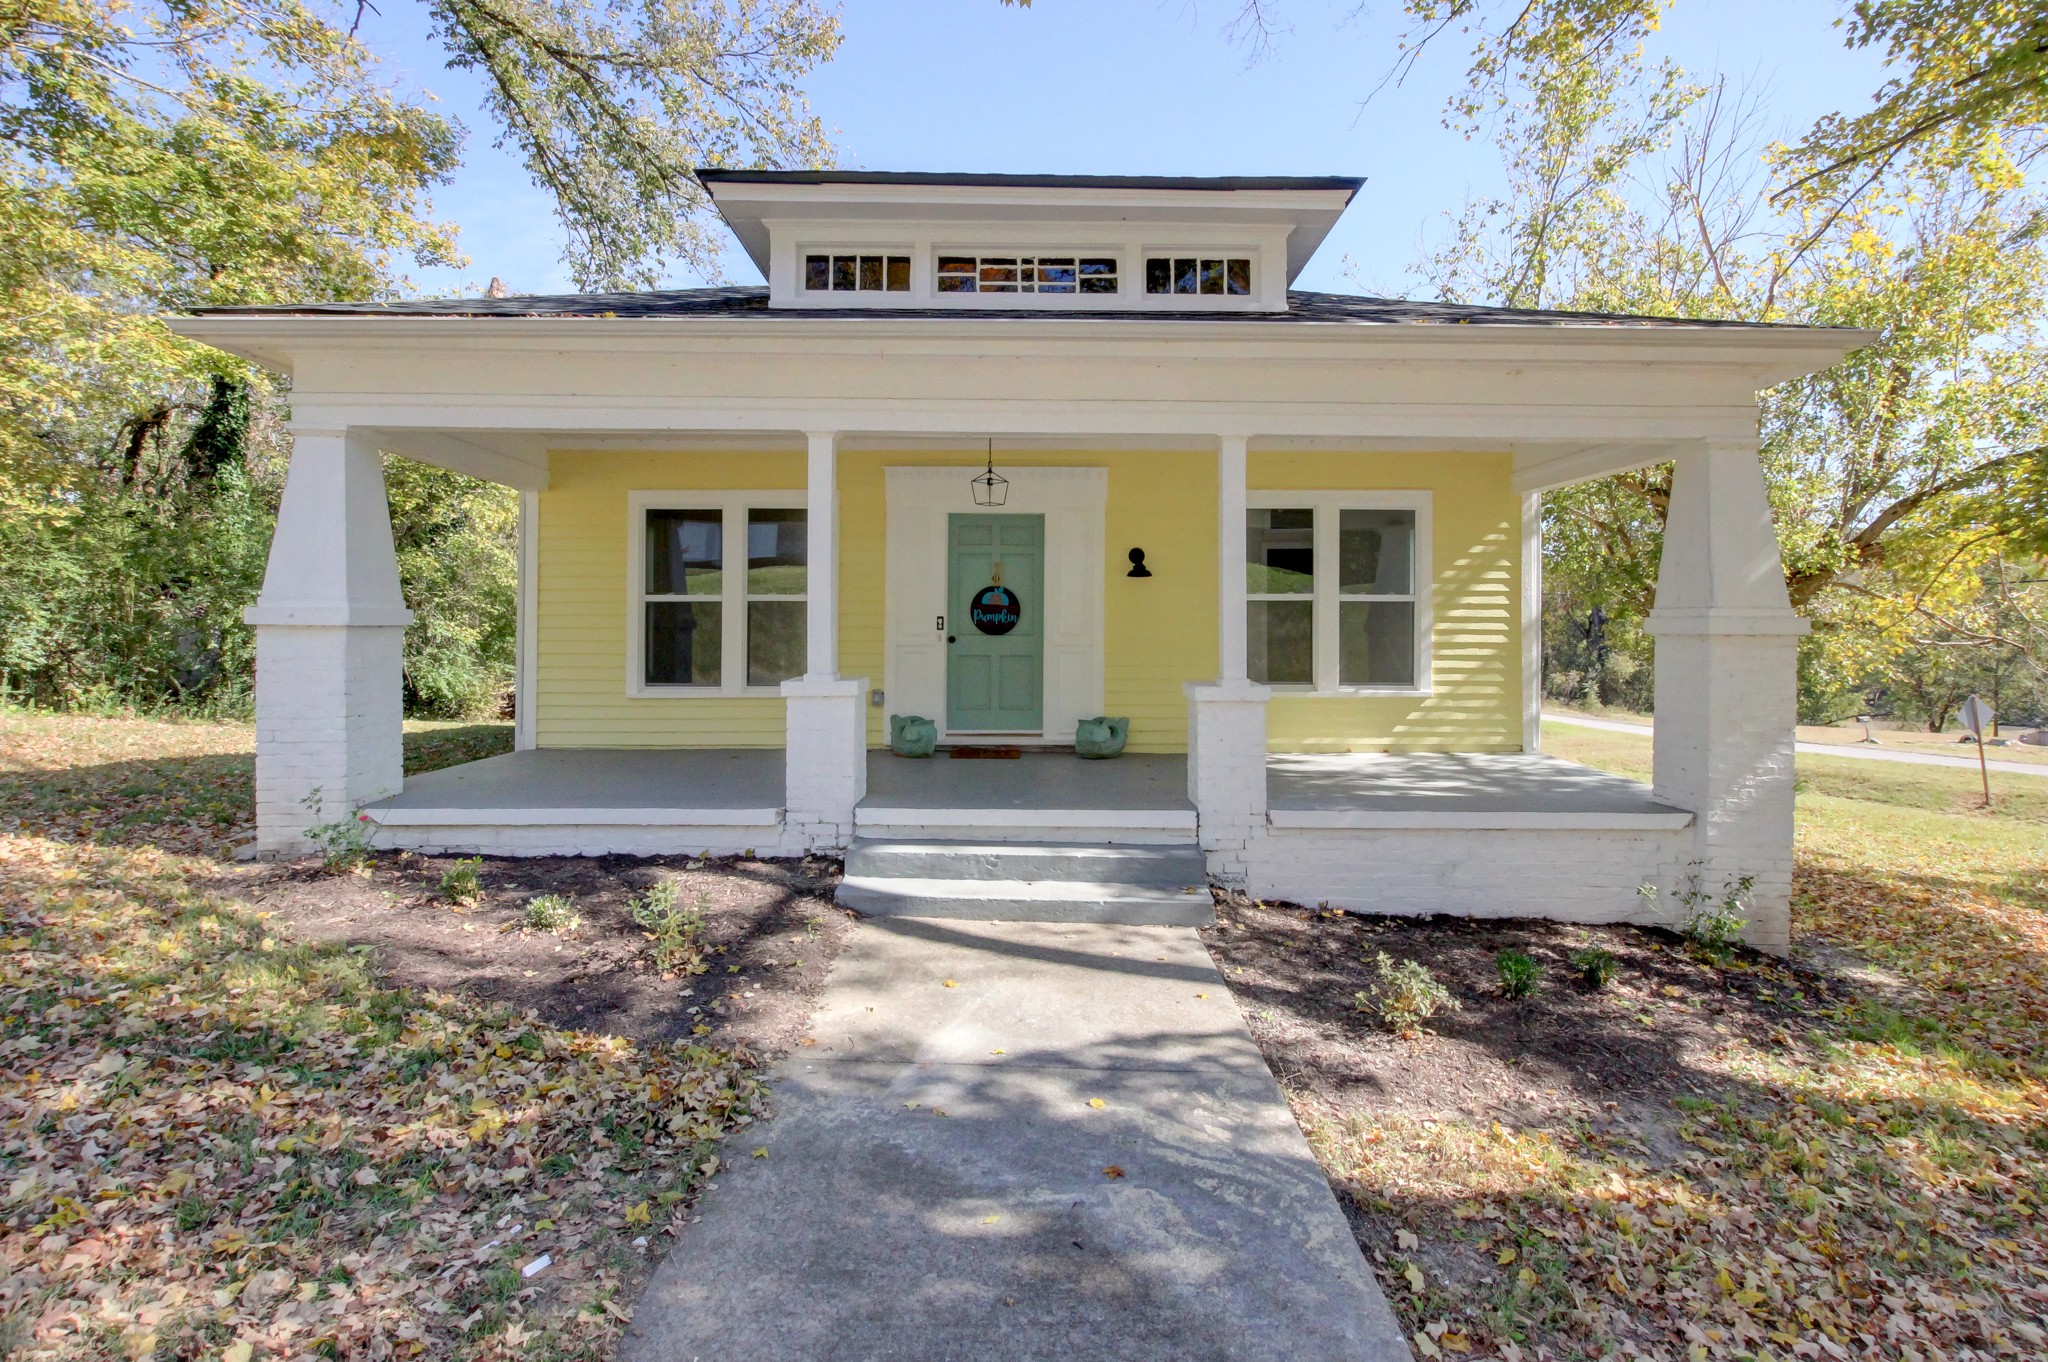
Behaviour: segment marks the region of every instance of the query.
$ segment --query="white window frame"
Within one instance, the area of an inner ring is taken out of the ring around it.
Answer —
[[[753,599],[807,603],[808,595],[754,596],[747,591],[747,512],[756,509],[808,509],[805,489],[758,489],[727,491],[633,491],[628,494],[626,573],[628,610],[626,693],[629,698],[672,698],[730,696],[780,696],[780,686],[747,686],[747,607]],[[725,562],[722,575],[720,685],[714,686],[672,683],[651,684],[645,680],[646,586],[647,563],[646,514],[653,510],[718,510],[721,514]]]
[[[818,246],[798,247],[794,258],[795,286],[799,295],[807,298],[850,301],[857,299],[866,302],[878,299],[888,299],[899,305],[907,305],[918,293],[918,251],[910,245],[860,245],[824,247]],[[881,290],[835,290],[828,287],[822,290],[809,288],[807,277],[807,258],[812,255],[839,256],[877,256],[885,260],[885,287]],[[909,289],[892,291],[886,289],[886,259],[893,256],[909,258]]]
[[[1313,513],[1313,550],[1312,685],[1273,684],[1275,693],[1334,695],[1425,696],[1433,693],[1432,661],[1433,649],[1432,494],[1427,491],[1295,491],[1247,490],[1246,510],[1307,509]],[[1367,595],[1339,591],[1339,529],[1341,512],[1348,510],[1409,510],[1415,514],[1413,596]],[[1340,603],[1346,601],[1404,601],[1413,599],[1415,618],[1414,685],[1348,685],[1339,683]],[[1240,587],[1240,607],[1248,612],[1252,594]],[[1299,596],[1267,598],[1260,599],[1303,599]]]

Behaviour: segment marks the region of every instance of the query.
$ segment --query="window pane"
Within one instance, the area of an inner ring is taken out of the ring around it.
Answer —
[[[717,509],[665,510],[647,511],[647,595],[718,596],[722,590],[722,513]]]
[[[1041,287],[1049,285],[1065,285],[1064,291],[1071,292],[1077,276],[1072,260],[1041,260],[1038,266],[1038,281]]]
[[[1339,604],[1339,683],[1345,685],[1385,685],[1412,686],[1415,681],[1415,607],[1412,602],[1348,601]]]
[[[756,601],[748,603],[747,684],[751,686],[777,685],[804,673],[806,645],[806,604],[798,601]]]
[[[1114,275],[1106,276],[1084,274],[1080,280],[1080,291],[1084,293],[1099,294],[1115,294],[1118,290],[1118,282]]]
[[[807,534],[807,512],[800,509],[755,509],[748,511],[748,557],[747,590],[750,595],[802,595],[806,592]]]
[[[1017,270],[1014,259],[983,259],[979,272],[979,278],[982,285],[999,284],[1014,284],[1018,277]]]
[[[1343,510],[1340,516],[1340,591],[1349,594],[1413,595],[1414,511],[1401,510]]]
[[[1227,292],[1232,295],[1248,295],[1250,291],[1250,260],[1242,258],[1233,258],[1227,261]]]
[[[829,257],[822,255],[807,255],[806,260],[805,287],[810,290],[822,291],[829,289],[830,269]]]
[[[1200,290],[1201,294],[1219,295],[1224,293],[1224,261],[1220,259],[1205,259],[1200,262]]]
[[[1313,512],[1307,509],[1255,509],[1247,511],[1247,591],[1253,595],[1275,593],[1312,594],[1314,565]]]
[[[720,604],[712,601],[646,602],[645,677],[647,684],[719,686],[722,640]]]
[[[901,256],[892,256],[887,258],[886,280],[886,291],[897,292],[906,292],[910,290],[910,258]]]
[[[832,263],[832,273],[831,286],[834,291],[854,291],[857,285],[858,256],[834,256]]]
[[[1197,293],[1198,277],[1198,262],[1193,259],[1175,259],[1174,263],[1173,292],[1190,294]]]
[[[1165,258],[1151,258],[1146,261],[1146,293],[1151,294],[1165,294],[1171,292],[1172,262]]]
[[[859,288],[864,291],[883,291],[883,258],[878,256],[861,256],[859,260]]]
[[[1254,601],[1247,604],[1247,657],[1249,678],[1262,684],[1313,685],[1312,601]]]
[[[1084,258],[1079,261],[1079,272],[1084,276],[1115,276],[1117,272],[1117,261],[1112,258]]]

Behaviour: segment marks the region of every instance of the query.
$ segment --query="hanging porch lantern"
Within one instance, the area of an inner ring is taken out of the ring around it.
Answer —
[[[989,441],[988,463],[984,473],[976,476],[971,483],[974,505],[986,507],[997,507],[1006,504],[1008,481],[993,470],[993,442],[992,437]]]

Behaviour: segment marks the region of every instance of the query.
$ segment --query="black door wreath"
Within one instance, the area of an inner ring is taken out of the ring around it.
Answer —
[[[970,604],[970,620],[979,632],[989,635],[1003,635],[1012,631],[1021,619],[1021,605],[1017,596],[1007,588],[1000,585],[989,585],[976,594]]]

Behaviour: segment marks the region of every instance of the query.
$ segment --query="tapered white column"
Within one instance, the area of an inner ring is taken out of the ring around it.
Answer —
[[[854,809],[866,792],[866,678],[842,679],[838,674],[838,505],[836,472],[837,432],[809,432],[807,468],[806,674],[781,686],[786,706],[784,828],[785,850],[796,852],[842,849],[854,835]]]
[[[412,616],[402,599],[379,452],[367,439],[344,429],[297,429],[261,595],[244,617],[257,630],[256,767],[258,851],[270,855],[308,850],[307,827],[348,819],[365,803],[399,792],[402,780],[402,638]]]
[[[1696,878],[1700,889],[1718,899],[1729,882],[1755,877],[1746,938],[1759,948],[1780,952],[1788,948],[1793,837],[1797,646],[1808,624],[1791,610],[1755,440],[1716,440],[1679,453],[1675,465],[1655,606],[1644,626],[1655,639],[1655,717],[1654,782],[1657,799],[1696,815],[1688,852],[1670,871],[1666,894]]]
[[[1226,885],[1241,886],[1246,882],[1252,845],[1264,835],[1267,811],[1266,763],[1268,688],[1248,680],[1246,589],[1247,438],[1224,435],[1218,449],[1218,583],[1219,677],[1215,683],[1187,683],[1183,689],[1189,705],[1188,786],[1190,799],[1196,806],[1200,841],[1207,855],[1211,877]]]

